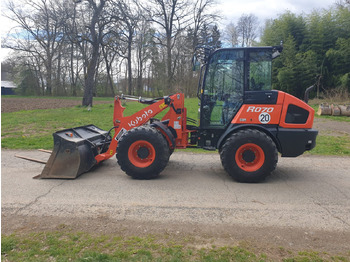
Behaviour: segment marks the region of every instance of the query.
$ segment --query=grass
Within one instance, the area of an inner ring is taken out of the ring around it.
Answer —
[[[308,154],[317,155],[329,155],[346,156],[350,156],[350,135],[336,136],[318,135],[316,141],[316,146],[313,150],[309,151],[308,150]]]
[[[350,254],[341,255],[329,254],[324,252],[320,253],[315,251],[302,251],[298,252],[294,251],[286,250],[282,252],[277,248],[266,248],[258,251],[248,247],[246,242],[235,246],[209,246],[202,249],[192,237],[177,239],[167,236],[166,237],[151,235],[141,237],[112,235],[91,235],[87,233],[79,232],[72,232],[58,231],[56,232],[49,232],[3,235],[2,236],[1,257],[3,261],[112,261],[225,261],[274,261],[278,256],[278,260],[291,261],[349,261]],[[267,251],[270,255],[262,252]]]
[[[113,108],[113,101],[109,104],[103,104],[95,105],[90,112],[84,107],[78,106],[70,108],[24,111],[8,113],[2,113],[2,117],[1,121],[2,127],[2,148],[13,149],[36,149],[40,148],[49,149],[53,149],[53,144],[52,133],[60,130],[84,125],[93,124],[105,130],[109,130],[112,126]],[[326,134],[319,134],[317,138],[317,147],[307,154],[335,155],[346,156],[350,156],[350,140],[348,135],[338,136],[330,136]],[[187,114],[189,118],[198,119],[198,98],[185,99],[185,105],[187,108]],[[142,109],[145,105],[134,102],[123,103],[126,108],[123,115],[130,115]],[[316,117],[323,118],[330,118],[335,121],[343,121],[350,122],[350,117],[336,117],[320,116],[316,115]],[[198,153],[211,152],[200,149],[187,149],[186,151]],[[110,98],[99,98],[104,99],[112,100]],[[316,109],[318,105],[312,105]],[[164,113],[158,116],[161,118]]]
[[[50,149],[53,147],[52,133],[63,129],[86,125],[90,124],[94,124],[99,127],[106,130],[110,129],[113,125],[113,105],[112,104],[103,104],[95,105],[91,111],[89,111],[84,107],[77,106],[72,108],[67,108],[40,110],[21,111],[9,113],[2,113],[2,148],[21,149],[35,149],[39,148]],[[136,103],[128,104],[126,113],[130,115],[144,107],[143,105]]]

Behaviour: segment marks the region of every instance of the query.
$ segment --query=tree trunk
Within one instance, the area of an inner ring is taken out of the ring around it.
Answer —
[[[82,102],[82,106],[92,106],[93,98],[93,92],[95,83],[94,78],[95,78],[95,74],[99,52],[98,53],[99,46],[100,45],[97,44],[93,45],[93,49],[92,56],[87,68],[87,73],[85,77],[85,85],[84,94]]]
[[[131,54],[132,50],[131,41],[129,41],[128,44],[128,53],[127,57],[128,75],[128,93],[129,95],[133,95],[134,94],[133,90],[132,79],[132,61]]]
[[[87,67],[87,73],[85,77],[85,85],[84,94],[82,102],[82,106],[92,106],[94,88],[95,86],[95,76],[97,69],[97,64],[99,56],[99,50],[101,38],[102,30],[100,27],[96,33],[96,25],[98,25],[99,17],[105,4],[106,0],[100,0],[98,7],[95,2],[91,0],[87,0],[92,6],[94,10],[93,16],[92,16],[89,28],[91,35],[92,55]]]
[[[51,60],[48,59],[46,67],[47,72],[46,75],[46,94],[48,95],[52,95],[52,65]]]
[[[167,94],[172,93],[173,89],[172,91],[172,55],[171,40],[171,36],[167,36],[167,81],[166,92],[169,93]],[[165,93],[164,95],[166,95]]]

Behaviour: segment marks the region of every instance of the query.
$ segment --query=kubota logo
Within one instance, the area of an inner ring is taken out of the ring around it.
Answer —
[[[148,111],[144,111],[142,115],[141,116],[137,116],[135,120],[133,120],[128,123],[129,127],[133,127],[137,126],[139,122],[140,122],[144,119],[147,119],[148,116],[154,113],[153,112],[150,108]]]
[[[272,107],[263,107],[249,106],[247,110],[247,112],[263,113],[270,113],[274,111],[274,108]]]

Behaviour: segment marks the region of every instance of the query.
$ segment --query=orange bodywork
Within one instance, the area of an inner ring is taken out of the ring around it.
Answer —
[[[166,104],[164,98],[150,105],[130,116],[122,116],[125,108],[123,107],[119,96],[115,97],[114,106],[113,124],[115,128],[115,132],[108,149],[105,153],[100,154],[95,157],[97,163],[110,158],[115,154],[120,137],[129,130],[147,123],[152,118],[167,108],[169,108],[169,110],[161,120],[169,120],[169,124],[167,126],[172,128],[176,131],[175,146],[177,148],[186,148],[188,145],[188,135],[191,131],[186,129],[186,109],[184,106],[184,94],[175,94],[169,97],[170,103]],[[170,147],[172,147],[167,135],[166,137],[169,143]]]
[[[312,128],[314,116],[314,109],[312,108],[304,102],[293,96],[279,90],[278,94],[277,103],[275,104],[244,104],[240,109],[234,118],[231,123],[234,124],[260,124],[278,125],[284,128],[303,128],[308,129]],[[290,124],[285,122],[286,117],[288,108],[291,104],[307,110],[309,113],[306,123],[300,124]]]

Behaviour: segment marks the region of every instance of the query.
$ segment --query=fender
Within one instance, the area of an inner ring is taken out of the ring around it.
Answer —
[[[155,121],[149,125],[158,129],[160,129],[161,133],[164,135],[168,142],[171,148],[175,148],[176,144],[175,143],[175,138],[173,134],[170,130],[167,125],[169,122],[169,120],[165,120],[167,121]]]
[[[220,151],[220,149],[226,139],[227,138],[233,133],[243,129],[256,129],[265,133],[275,142],[278,151],[281,152],[281,146],[278,139],[277,138],[278,130],[278,126],[276,125],[265,125],[245,124],[230,124],[226,130],[222,135],[218,141],[217,146],[217,147]]]

